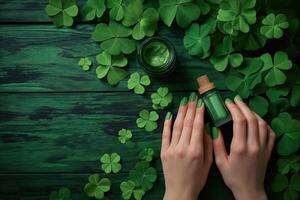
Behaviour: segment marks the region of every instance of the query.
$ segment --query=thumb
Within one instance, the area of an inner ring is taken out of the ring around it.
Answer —
[[[224,142],[223,136],[221,132],[218,128],[214,127],[213,128],[212,132],[213,138],[213,144],[215,159],[216,164],[220,171],[222,170],[227,163],[228,154],[227,153]]]

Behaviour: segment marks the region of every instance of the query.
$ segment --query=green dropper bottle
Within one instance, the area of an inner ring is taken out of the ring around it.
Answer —
[[[224,103],[222,98],[220,94],[215,88],[215,87],[214,83],[210,82],[207,75],[203,75],[203,76],[198,77],[197,80],[199,87],[199,92],[201,97],[205,104],[206,108],[206,109],[209,113],[211,118],[213,121],[215,127],[219,127],[224,124],[230,121],[231,121],[231,117],[230,113]]]

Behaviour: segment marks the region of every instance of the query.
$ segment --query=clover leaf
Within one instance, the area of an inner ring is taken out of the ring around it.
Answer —
[[[77,16],[78,12],[78,8],[76,4],[76,0],[49,0],[49,4],[46,7],[46,12],[51,18],[56,27],[68,26],[72,26],[73,22],[73,17]]]
[[[279,155],[283,155],[285,156],[295,152],[299,149],[300,145],[300,121],[297,120],[292,118],[290,114],[286,112],[281,112],[277,117],[272,120],[271,125],[276,134],[279,139],[279,141],[277,144],[276,149]]]
[[[270,101],[271,102],[277,102],[282,97],[283,97],[287,96],[290,91],[290,88],[282,86],[279,86],[270,88],[266,91],[266,95]]]
[[[139,117],[136,121],[137,126],[140,128],[146,128],[144,129],[148,132],[150,132],[156,129],[157,127],[157,121],[159,117],[159,115],[154,111],[148,112],[150,111],[143,109],[145,110],[140,111],[139,113]]]
[[[91,60],[87,57],[83,58],[81,58],[78,63],[78,65],[80,65],[84,71],[88,71],[90,69],[90,65],[92,64]]]
[[[126,10],[126,5],[124,1],[125,0],[107,0],[107,7],[111,9],[109,13],[110,17],[114,20],[119,21],[123,19],[124,18],[125,8]]]
[[[172,102],[173,97],[172,93],[170,93],[168,88],[166,87],[159,87],[156,93],[152,93],[151,96],[152,101],[154,109],[155,108],[160,108],[162,109],[169,106]]]
[[[296,173],[291,176],[290,181],[285,175],[279,174],[278,174],[273,178],[272,185],[272,190],[275,192],[279,192],[284,191],[283,195],[283,199],[286,200],[297,200],[299,196],[298,192],[300,191],[300,173]]]
[[[154,150],[151,148],[144,148],[139,154],[139,158],[142,160],[148,161],[148,162],[152,161],[154,154]]]
[[[200,15],[204,15],[208,14],[211,9],[211,7],[209,3],[208,3],[204,0],[196,0],[196,4],[197,3],[200,10]]]
[[[128,81],[128,89],[130,90],[134,89],[134,93],[138,94],[142,94],[146,91],[145,90],[144,86],[146,86],[150,85],[151,82],[149,76],[147,75],[143,75],[142,78],[138,72],[134,72],[130,77]]]
[[[101,23],[97,25],[95,30],[92,34],[92,38],[94,41],[101,42],[100,47],[107,52],[112,55],[118,55],[122,53],[126,54],[130,54],[131,53],[136,49],[136,45],[134,40],[127,38],[131,35],[132,31],[131,29],[124,26],[113,21],[112,21],[108,24]]]
[[[120,157],[117,153],[113,153],[109,155],[110,154],[105,153],[100,159],[101,163],[102,163],[101,167],[105,173],[110,174],[108,173],[112,173],[110,172],[116,173],[120,171],[122,167],[120,163]]]
[[[130,180],[132,180],[135,184],[137,187],[141,187],[144,191],[148,191],[149,190],[153,187],[153,183],[156,181],[157,177],[157,173],[155,169],[156,168],[150,167],[150,166],[149,162],[145,161],[141,161],[136,164],[135,169],[131,170],[130,169],[129,176]]]
[[[219,21],[224,22],[223,26],[222,27],[225,32],[229,34],[235,34],[235,32],[240,31],[244,33],[250,32],[249,31],[249,25],[254,24],[256,21],[256,10],[254,9],[255,3],[256,5],[256,0],[225,0],[221,2],[220,7],[217,18]]]
[[[223,43],[222,43],[216,47],[216,48],[211,58],[210,57],[210,62],[213,64],[214,68],[218,71],[224,71],[227,67],[230,62],[230,64],[232,67],[236,67],[240,66],[243,61],[243,58],[242,54],[238,53],[234,53],[233,54],[234,50],[232,46],[232,41],[229,36],[225,37],[224,36]]]
[[[189,25],[194,21],[198,19],[201,13],[201,12],[197,4],[193,3],[193,0],[159,0],[159,13],[162,20],[166,25],[170,27],[175,17],[176,17],[176,21],[178,25],[182,28],[186,28]]]
[[[88,179],[89,181],[90,182],[86,184],[84,188],[84,190],[88,197],[94,197],[99,200],[104,198],[104,194],[110,190],[111,184],[110,180],[107,178],[103,178],[101,179],[99,174],[92,174],[94,175],[90,175]]]
[[[127,63],[127,58],[123,55],[121,54],[116,56],[108,54],[108,53],[104,51],[101,54],[97,55],[96,59],[99,64],[99,65],[96,69],[97,78],[101,79],[107,76],[107,80],[109,84],[113,86],[117,84],[126,77],[126,71],[120,68],[126,67]]]
[[[135,189],[136,187],[134,182],[130,180],[126,182],[122,182],[120,185],[120,189],[122,192],[122,198],[126,200],[132,199],[131,198],[133,193],[133,195],[134,199],[137,200],[141,200],[145,193],[146,192],[141,189]]]
[[[296,85],[292,87],[290,102],[291,105],[294,106],[294,107],[299,105],[300,103],[300,86],[298,85]]]
[[[118,138],[121,143],[124,144],[129,140],[132,138],[132,132],[129,130],[122,128],[124,129],[119,130],[118,134],[119,136],[119,138]]]
[[[273,13],[271,13],[265,17],[262,21],[262,25],[263,24],[260,30],[261,34],[263,34],[266,38],[270,39],[275,38],[277,39],[282,37],[283,35],[283,29],[285,29],[289,27],[289,24],[285,15],[283,14],[279,14],[275,16],[275,14]]]
[[[64,187],[61,188],[57,191],[55,191],[51,192],[49,199],[50,200],[70,200],[71,198],[71,192],[68,188]]]
[[[289,59],[287,54],[286,53],[281,51],[277,51],[274,56],[274,60],[269,53],[262,54],[261,59],[262,59],[264,64],[262,70],[262,71],[266,73],[265,78],[264,76],[264,81],[267,85],[271,87],[285,83],[286,79],[286,75],[280,70],[287,70],[291,68],[292,67],[292,63]]]
[[[95,19],[95,17],[96,17],[100,18],[104,13],[106,9],[105,2],[105,0],[87,0],[87,1],[83,7],[82,10],[84,18],[88,21]]]
[[[250,98],[249,102],[249,106],[251,109],[253,111],[262,117],[266,115],[268,111],[269,104],[267,100],[263,97],[259,96],[254,96]]]
[[[184,38],[184,46],[187,50],[189,54],[194,56],[198,56],[201,58],[205,58],[209,56],[210,52],[211,39],[209,35],[210,27],[206,24],[199,26],[199,24],[193,23],[190,27],[190,28],[186,30]]]
[[[278,170],[281,174],[286,174],[290,172],[292,172],[294,173],[299,171],[300,169],[300,156],[298,155],[293,155],[295,154],[285,157],[279,158],[277,162]]]

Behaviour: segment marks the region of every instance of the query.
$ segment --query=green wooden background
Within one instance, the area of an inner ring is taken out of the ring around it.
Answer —
[[[138,159],[137,154],[143,147],[153,147],[156,152],[155,166],[160,177],[152,190],[148,192],[144,199],[158,200],[162,198],[164,191],[164,181],[159,156],[162,124],[165,112],[160,112],[159,129],[152,134],[148,134],[137,128],[135,122],[138,112],[144,108],[151,109],[150,94],[160,86],[168,86],[172,91],[175,97],[175,103],[172,110],[175,114],[178,103],[183,96],[197,90],[196,77],[206,73],[216,84],[223,94],[231,96],[225,89],[224,79],[227,74],[217,73],[207,62],[188,56],[183,47],[183,31],[176,29],[168,29],[161,24],[158,35],[168,38],[175,45],[178,57],[178,61],[176,71],[168,77],[163,79],[152,78],[152,83],[144,96],[138,96],[127,90],[127,79],[123,80],[117,87],[112,88],[107,83],[96,79],[94,66],[90,72],[85,72],[76,64],[81,57],[89,56],[94,58],[100,51],[99,45],[92,41],[90,34],[94,29],[96,23],[86,22],[77,20],[76,26],[72,28],[57,29],[50,21],[44,10],[48,1],[22,0],[0,0],[0,133],[0,199],[6,200],[15,199],[48,199],[50,192],[64,186],[71,189],[73,199],[86,199],[83,189],[89,175],[96,172],[113,180],[112,188],[108,195],[109,199],[121,199],[119,187],[120,182],[126,180],[129,170],[133,168]],[[202,199],[233,199],[231,192],[225,186],[215,166],[213,166],[206,186],[202,193]],[[121,155],[123,168],[119,174],[107,176],[101,171],[99,157],[106,152],[116,152]],[[128,128],[132,130],[136,144],[134,148],[122,145],[118,142],[117,133],[120,128]],[[137,62],[136,55],[132,54],[127,68],[129,73],[136,71],[144,73]],[[83,5],[84,1],[80,0],[78,5]],[[267,174],[272,174],[272,168]]]

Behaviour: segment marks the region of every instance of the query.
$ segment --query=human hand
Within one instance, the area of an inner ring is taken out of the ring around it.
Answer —
[[[189,99],[188,106],[186,97],[182,99],[180,105],[176,119],[172,131],[172,117],[171,112],[167,114],[164,126],[162,140],[161,156],[165,180],[165,184],[166,192],[165,190],[164,200],[192,200],[196,199],[206,182],[208,174],[212,161],[212,138],[205,132],[204,121],[204,105],[201,100],[197,101],[197,97],[196,93],[192,93]]]
[[[222,175],[225,183],[232,191],[237,200],[249,200],[247,199],[263,200],[267,199],[264,188],[264,179],[267,166],[275,140],[275,134],[272,130],[261,117],[251,111],[239,96],[235,96],[234,103],[229,99],[226,100],[226,105],[231,113],[233,120],[233,136],[230,149],[230,154],[228,155],[226,151],[222,134],[218,129],[214,128],[213,133],[214,138],[213,143],[216,164]]]

